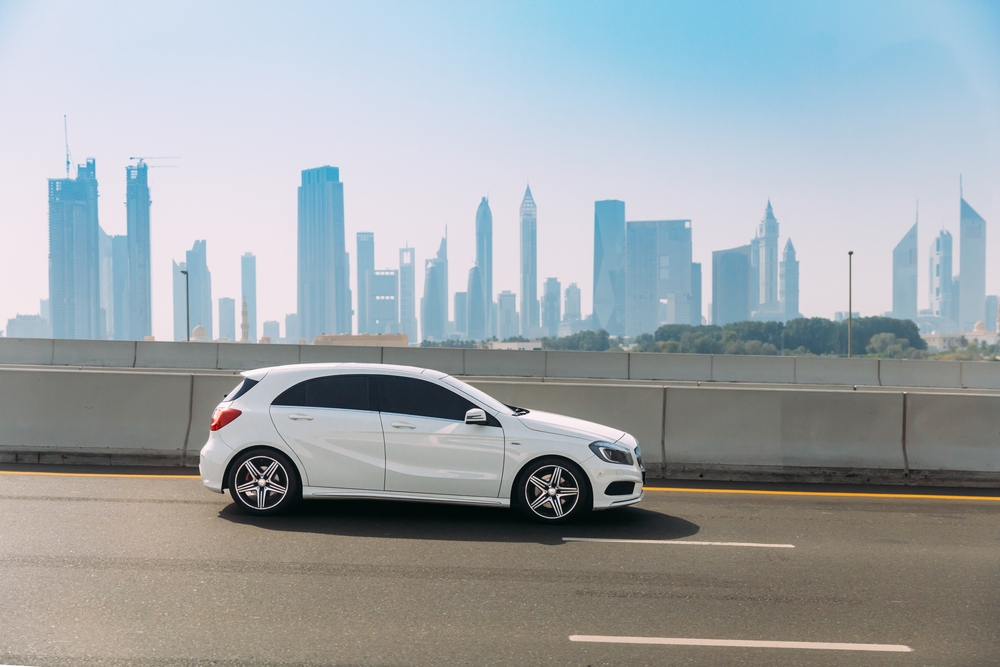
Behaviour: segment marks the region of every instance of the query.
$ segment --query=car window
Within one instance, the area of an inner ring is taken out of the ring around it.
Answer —
[[[466,412],[470,409],[478,407],[469,400],[442,386],[420,379],[387,375],[377,376],[379,402],[382,412],[401,414],[459,421],[464,421]]]
[[[241,383],[228,394],[224,399],[224,401],[233,401],[239,398],[245,394],[259,382],[259,380],[244,378]]]
[[[279,406],[325,408],[332,408],[352,410],[368,410],[377,411],[378,407],[373,379],[365,375],[334,375],[323,377],[313,378],[299,383],[286,390],[273,401],[272,405]]]

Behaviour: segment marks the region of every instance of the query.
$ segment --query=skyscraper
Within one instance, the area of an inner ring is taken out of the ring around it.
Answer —
[[[366,281],[368,329],[367,333],[380,334],[394,334],[399,333],[399,272],[395,270],[369,270]]]
[[[280,340],[280,323],[274,320],[262,322],[262,338],[268,339],[270,343],[278,343]]]
[[[579,288],[576,283],[572,283],[565,289],[565,303],[563,319],[566,321],[576,321],[582,319],[581,302],[581,293]]]
[[[492,256],[492,214],[488,202],[488,198],[483,197],[476,214],[476,266],[479,267],[484,289],[484,303],[482,308],[486,315],[485,338],[495,335],[496,325],[493,319]],[[475,298],[470,291],[469,298],[470,309]]]
[[[541,303],[541,307],[542,327],[548,331],[548,336],[553,337],[558,336],[561,317],[561,284],[557,278],[548,278],[543,285],[543,295]]]
[[[188,315],[188,308],[187,295],[188,291],[187,279],[182,272],[187,270],[186,262],[177,263],[173,260],[172,265],[173,305],[174,341],[187,341],[190,331],[186,326]]]
[[[474,341],[480,341],[488,339],[488,320],[489,310],[484,296],[486,292],[482,269],[477,265],[470,269],[467,288],[468,295],[467,324],[465,331],[467,338]],[[456,313],[456,323],[458,318],[458,313]]]
[[[756,305],[752,310],[759,311],[754,315],[755,319],[768,320],[783,319],[779,301],[779,269],[778,246],[779,224],[773,213],[772,205],[768,199],[764,216],[758,226],[757,235],[751,245],[752,250],[751,263],[756,269],[757,282],[756,289]]]
[[[500,341],[504,341],[516,337],[520,335],[518,314],[516,308],[516,296],[512,291],[504,290],[497,296],[498,308],[498,332],[497,336]]]
[[[147,166],[141,158],[136,165],[126,167],[126,194],[129,285],[129,337],[140,340],[152,334],[151,297],[151,257],[150,210],[151,202],[147,177]]]
[[[103,229],[99,226],[100,299],[100,308],[101,312],[98,329],[98,339],[109,339],[113,338],[114,326],[113,273],[113,246],[112,237],[105,233]],[[119,317],[128,316],[125,314],[119,314]]]
[[[85,165],[78,165],[76,179],[48,179],[49,218],[49,284],[53,338],[96,339],[99,334],[100,302],[100,282],[98,196],[95,159],[88,158]]]
[[[929,302],[932,315],[954,320],[956,314],[953,299],[953,286],[952,236],[949,232],[942,230],[934,240],[931,246],[929,256]]]
[[[287,343],[296,344],[299,338],[298,317],[297,313],[293,313],[285,315],[285,336]]]
[[[961,282],[958,296],[959,302],[958,310],[960,331],[971,332],[976,324],[983,316],[985,308],[986,236],[986,222],[966,201],[964,197],[960,197],[960,274]]]
[[[595,201],[594,240],[593,315],[595,328],[606,330],[609,334],[618,336],[625,334],[626,308],[626,287],[625,264],[626,247],[625,206],[624,202],[616,200]]]
[[[448,280],[447,235],[442,240],[436,258],[426,260],[425,267],[424,294],[421,303],[421,319],[422,339],[437,342],[446,340],[447,336],[448,308]]]
[[[400,293],[399,297],[400,319],[400,332],[406,334],[410,344],[418,343],[418,324],[416,314],[415,275],[415,252],[413,248],[407,247],[399,250],[399,261],[400,265],[399,274]]]
[[[631,336],[654,332],[662,324],[689,324],[692,320],[691,261],[692,253],[691,220],[660,220],[656,221],[629,221],[626,226],[626,335]]]
[[[460,292],[455,292],[453,296],[453,302],[454,324],[455,331],[460,337],[464,338],[468,329],[468,292],[464,291]]]
[[[527,332],[532,328],[539,326],[539,307],[537,293],[537,208],[528,186],[520,207],[520,254],[521,328],[522,332]]]
[[[236,341],[236,299],[223,297],[218,299],[219,325],[219,340]]]
[[[893,249],[893,303],[892,314],[894,318],[915,320],[917,316],[918,268],[918,223],[916,222]]]
[[[197,240],[190,251],[186,252],[186,266],[189,273],[188,277],[190,285],[190,320],[191,332],[198,325],[204,326],[208,340],[214,339],[213,328],[213,307],[211,291],[211,275],[207,263],[207,245],[205,240]]]
[[[298,197],[298,311],[301,336],[311,342],[316,335],[323,333],[343,334],[351,332],[351,300],[348,259],[345,246],[343,185],[339,180],[339,168],[325,166],[302,171]]]
[[[735,248],[713,252],[712,317],[712,324],[720,326],[733,322],[744,321],[750,319],[751,297],[755,290],[751,290],[751,283],[756,277],[751,265],[751,244]]]
[[[986,306],[983,320],[986,325],[987,331],[993,332],[997,331],[998,316],[1000,318],[1000,298],[996,295],[987,295],[985,300]]]
[[[131,338],[130,329],[130,313],[129,266],[128,243],[127,235],[116,235],[112,237],[112,262],[113,311],[115,315],[113,323],[113,339],[118,340],[127,340]]]
[[[257,331],[256,274],[256,256],[248,251],[241,256],[241,288],[242,292],[241,299],[237,301],[242,309],[242,303],[245,298],[247,306],[248,340],[254,343],[258,342]]]
[[[702,263],[691,263],[691,287],[690,310],[690,325],[699,327],[702,323],[702,312],[703,308],[702,301]]]
[[[791,240],[787,239],[780,265],[780,282],[779,297],[783,320],[787,321],[801,317],[799,310],[799,263],[796,258],[796,252]]]
[[[368,271],[375,271],[374,248],[374,232],[357,232],[357,284],[358,296],[357,327],[358,333],[368,333],[372,331],[369,318],[368,303],[368,291],[367,287]]]

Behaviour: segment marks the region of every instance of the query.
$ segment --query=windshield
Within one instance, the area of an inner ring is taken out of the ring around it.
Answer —
[[[453,388],[465,394],[485,408],[495,412],[510,415],[515,413],[509,407],[482,391],[466,383],[451,376],[444,376],[441,381]]]

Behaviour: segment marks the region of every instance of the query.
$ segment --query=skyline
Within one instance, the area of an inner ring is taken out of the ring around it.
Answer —
[[[494,227],[493,294],[519,290],[518,207],[529,179],[538,209],[538,291],[549,276],[580,286],[584,312],[591,310],[593,201],[612,198],[627,202],[629,220],[692,219],[694,261],[711,267],[711,251],[743,244],[768,197],[798,253],[803,315],[828,317],[846,309],[846,250],[855,250],[855,310],[875,315],[892,309],[892,249],[913,223],[914,203],[920,199],[921,267],[927,243],[943,226],[958,238],[958,176],[963,173],[965,197],[989,223],[1000,219],[997,101],[1000,97],[997,10],[986,4],[885,3],[808,9],[780,4],[667,7],[638,3],[622,10],[600,3],[467,7],[447,3],[414,8],[306,5],[274,12],[265,6],[142,6],[0,3],[0,92],[23,103],[0,107],[0,126],[19,130],[0,133],[0,246],[17,250],[0,261],[0,319],[38,312],[38,300],[47,297],[45,179],[63,176],[62,114],[67,114],[74,164],[96,157],[101,189],[99,221],[109,235],[125,234],[125,184],[118,175],[133,155],[180,155],[179,169],[150,169],[153,333],[160,341],[172,338],[170,260],[181,259],[195,240],[207,239],[214,297],[239,297],[241,254],[258,255],[258,325],[295,311],[295,189],[301,169],[327,164],[341,167],[348,252],[358,231],[376,233],[376,268],[395,268],[400,246],[417,249],[416,294],[423,294],[423,262],[433,256],[447,224],[451,254],[448,283],[465,288],[475,252],[475,205],[489,195]],[[999,237],[988,234],[986,292],[1000,293]],[[148,46],[136,61],[119,57],[139,35]],[[919,308],[927,308],[927,277],[919,270]],[[705,270],[703,307],[713,287]]]

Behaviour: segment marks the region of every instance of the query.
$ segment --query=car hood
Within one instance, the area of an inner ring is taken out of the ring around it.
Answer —
[[[535,431],[558,435],[563,435],[615,442],[626,433],[623,431],[585,420],[575,418],[557,414],[533,410],[527,414],[517,418],[528,428]]]

